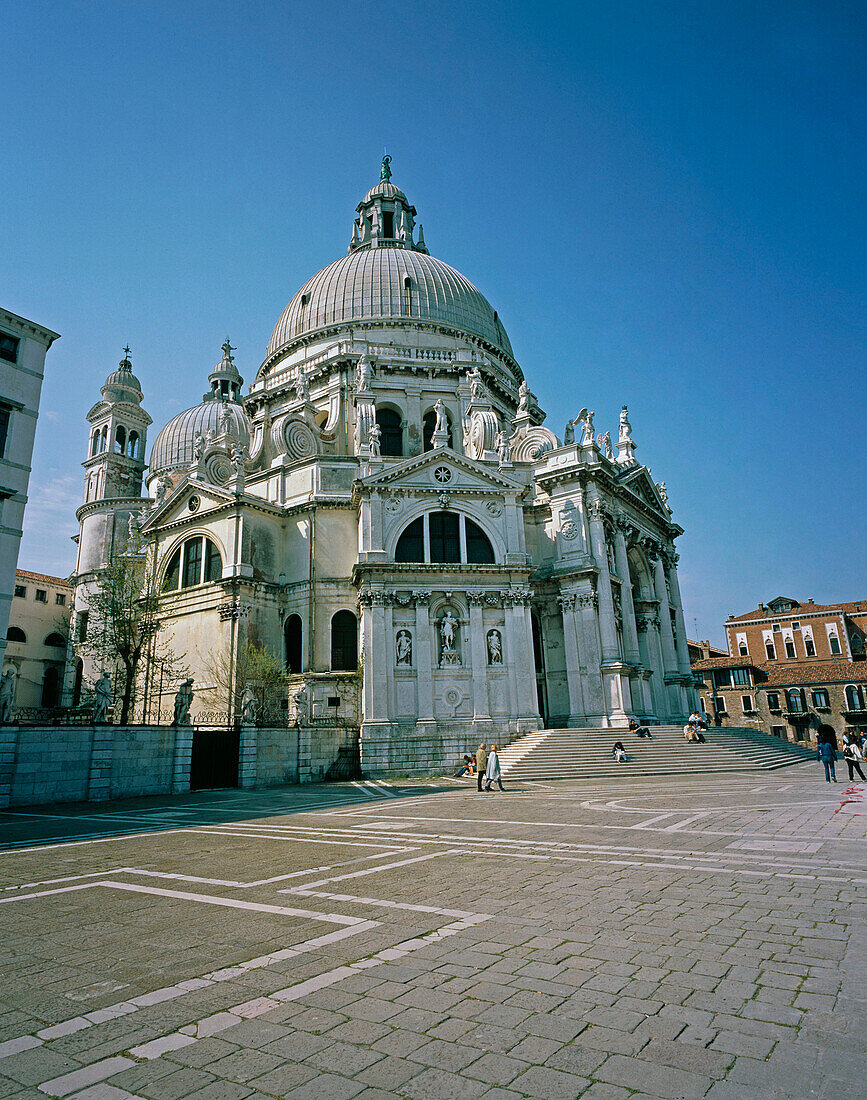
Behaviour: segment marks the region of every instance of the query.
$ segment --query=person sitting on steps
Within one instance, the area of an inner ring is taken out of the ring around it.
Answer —
[[[652,739],[652,734],[647,726],[640,726],[635,719],[629,719],[629,732],[634,734],[638,737]]]

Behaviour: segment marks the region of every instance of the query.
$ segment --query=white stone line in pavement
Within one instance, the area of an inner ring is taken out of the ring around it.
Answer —
[[[295,888],[279,891],[280,893],[295,892],[300,889],[309,889],[348,879],[363,877],[385,871],[431,860],[442,856],[463,853],[455,851],[440,851],[395,862],[323,879]]]
[[[258,839],[269,839],[302,843],[311,843],[330,844],[339,843],[346,846],[373,848],[382,848],[384,844],[350,841],[340,841],[325,839],[314,840],[292,835],[287,835],[256,833],[245,833],[216,828],[183,830],[208,835],[220,835],[238,837],[249,839],[254,836]]]
[[[351,918],[354,924],[261,956],[159,989],[141,995],[47,1027],[32,1034],[23,1035],[0,1043],[0,1060],[43,1044],[48,1041],[92,1027],[118,1017],[133,1014],[141,1008],[176,999],[196,990],[225,981],[257,969],[262,969],[291,958],[316,951],[379,926],[376,920]]]
[[[44,842],[38,845],[27,845],[27,842],[15,841],[0,844],[0,855],[16,855],[47,851],[69,846],[79,846],[91,844],[101,844],[121,840],[153,839],[190,831],[188,828],[170,829],[158,829],[137,833],[120,832],[110,833],[83,834],[65,838],[43,838]]]
[[[7,886],[3,888],[4,892],[16,890],[29,889],[39,886],[51,885],[68,882],[74,882],[89,878],[97,878],[115,874],[124,873],[132,869],[124,867],[114,867],[108,869],[68,876]]]
[[[101,1082],[125,1069],[132,1067],[135,1063],[132,1059],[121,1056],[113,1056],[38,1085],[40,1091],[54,1097],[65,1097],[86,1087]]]
[[[668,832],[674,832],[679,831],[686,826],[692,823],[708,816],[713,811],[702,811],[682,819],[664,827],[661,831]]]

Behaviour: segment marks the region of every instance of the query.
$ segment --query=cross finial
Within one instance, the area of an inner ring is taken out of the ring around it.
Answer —
[[[123,349],[124,352],[126,357],[128,357],[130,353],[131,350],[128,344]]]
[[[234,361],[231,352],[238,349],[233,347],[230,343],[228,336],[226,340],[222,346],[222,350],[224,354],[224,357],[230,361]]]

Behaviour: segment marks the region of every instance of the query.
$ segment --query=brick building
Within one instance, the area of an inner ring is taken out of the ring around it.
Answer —
[[[754,611],[727,619],[725,625],[729,656],[696,655],[690,664],[700,684],[701,705],[712,722],[721,726],[753,726],[773,736],[814,743],[821,726],[830,726],[838,738],[849,725],[867,732],[867,662],[865,658],[865,636],[867,632],[867,600],[825,605],[778,597]]]

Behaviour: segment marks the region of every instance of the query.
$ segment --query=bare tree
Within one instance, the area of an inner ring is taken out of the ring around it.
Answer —
[[[233,660],[231,653],[224,650],[213,652],[206,668],[205,676],[211,686],[202,689],[203,699],[216,710],[226,713],[229,720],[239,713],[241,696],[247,686],[256,694],[260,719],[274,714],[276,701],[284,696],[288,676],[280,660],[274,652],[267,648],[250,642],[244,642],[239,645]]]
[[[152,682],[155,674],[170,682],[185,675],[184,656],[175,654],[165,638],[161,638],[162,625],[158,617],[159,593],[145,557],[131,555],[118,558],[101,573],[87,596],[88,625],[87,638],[75,642],[75,651],[90,658],[99,666],[112,667],[116,670],[115,690],[121,700],[119,724],[126,725],[135,702],[136,692],[142,672],[147,668]]]

